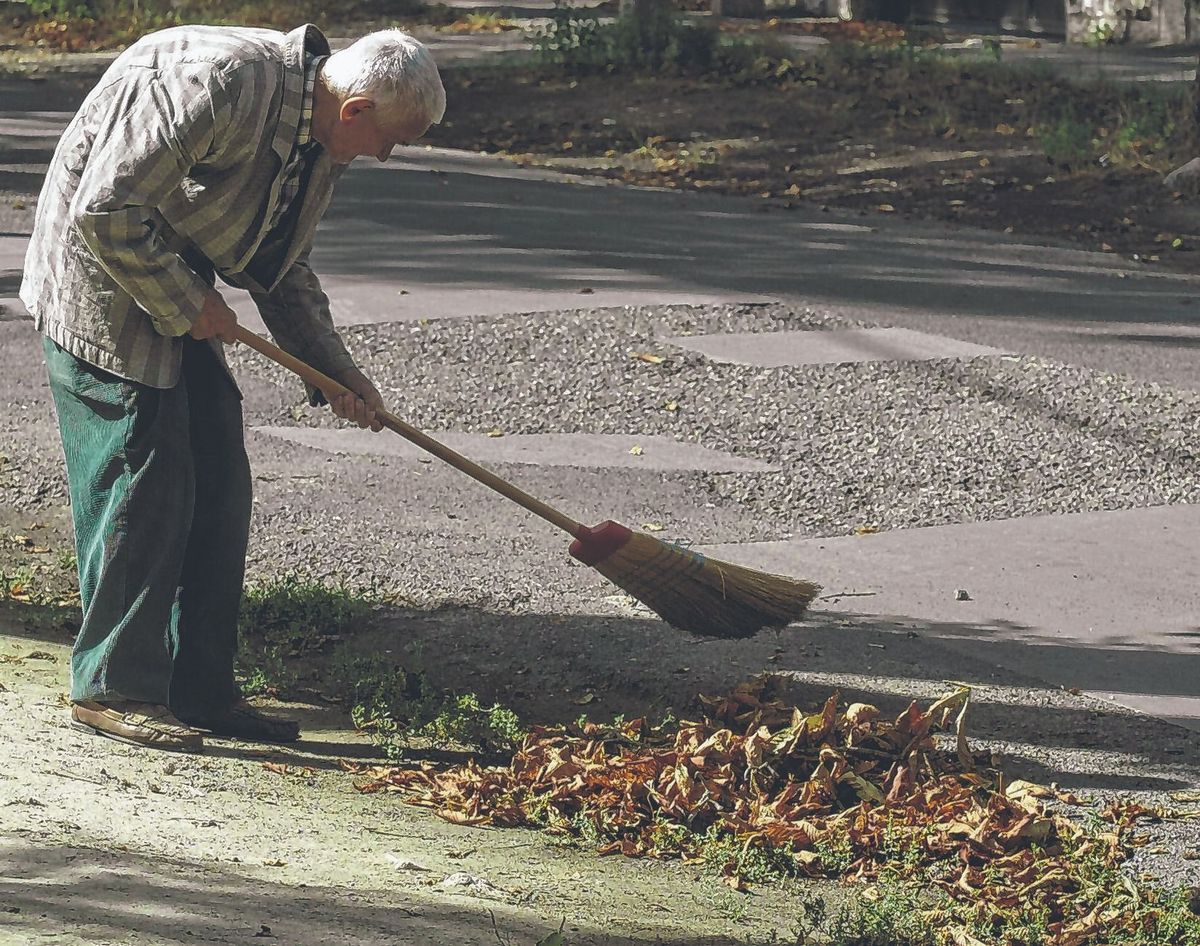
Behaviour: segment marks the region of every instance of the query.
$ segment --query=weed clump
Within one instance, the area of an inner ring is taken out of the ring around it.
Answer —
[[[458,694],[446,692],[429,684],[422,673],[375,656],[346,657],[333,667],[333,678],[339,691],[347,694],[354,726],[368,733],[389,758],[399,758],[413,744],[430,744],[438,747],[477,748],[483,751],[513,750],[526,736],[519,718],[512,710],[497,703],[486,705],[473,693]]]

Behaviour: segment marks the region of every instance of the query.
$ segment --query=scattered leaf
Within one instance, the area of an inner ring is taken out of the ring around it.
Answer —
[[[428,872],[430,869],[410,859],[400,857],[393,853],[389,852],[385,854],[385,858],[394,869],[399,870],[417,872]]]
[[[305,778],[314,776],[317,772],[313,767],[307,766],[297,766],[271,762],[263,762],[263,768],[268,771],[278,775],[288,777]]]
[[[628,452],[632,455],[636,456],[640,456],[644,454],[643,448],[639,445],[633,445]]]
[[[638,360],[655,365],[663,364],[666,359],[662,356],[651,353],[641,352],[633,352],[629,354],[631,359]]]

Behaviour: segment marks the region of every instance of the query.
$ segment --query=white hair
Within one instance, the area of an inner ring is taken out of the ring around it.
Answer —
[[[446,96],[433,56],[425,45],[401,30],[389,29],[368,34],[347,47],[332,54],[323,65],[322,75],[327,88],[344,100],[352,96],[363,96],[374,101],[385,120],[412,117],[424,118],[431,124],[439,123],[444,115]]]

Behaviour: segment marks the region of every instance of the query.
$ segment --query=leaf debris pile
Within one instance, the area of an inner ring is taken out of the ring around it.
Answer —
[[[534,729],[506,767],[482,767],[473,760],[461,765],[365,769],[360,791],[399,793],[408,804],[430,808],[447,821],[465,825],[526,826],[593,840],[602,854],[714,861],[731,887],[744,890],[765,857],[792,874],[901,881],[917,885],[932,941],[975,945],[979,934],[996,943],[1025,943],[1012,932],[1035,920],[1052,946],[1121,941],[1200,943],[1200,925],[1179,925],[1176,911],[1168,929],[1155,893],[1139,889],[1118,870],[1139,840],[1129,832],[1135,820],[1155,813],[1130,802],[1114,802],[1099,814],[1100,828],[1086,829],[1045,802],[1080,803],[1068,793],[1022,781],[1007,782],[989,754],[971,752],[964,729],[971,691],[965,687],[922,709],[915,701],[893,721],[872,706],[858,702],[841,709],[837,692],[816,712],[806,713],[780,700],[777,677],[764,676],[742,684],[726,697],[702,698],[702,719],[652,726],[643,718],[604,725],[584,720],[570,726]]]

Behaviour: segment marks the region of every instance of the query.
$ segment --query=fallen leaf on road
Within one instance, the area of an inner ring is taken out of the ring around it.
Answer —
[[[483,816],[473,816],[457,810],[451,809],[440,809],[435,813],[442,819],[449,822],[466,826],[472,826],[485,823],[488,819]]]
[[[664,363],[666,359],[662,356],[656,355],[651,353],[637,352],[630,353],[630,359],[639,360],[647,363],[656,365]]]
[[[643,523],[642,528],[648,532],[660,532],[664,530],[664,526],[654,523]]]
[[[384,856],[395,870],[401,870],[417,872],[428,872],[430,869],[410,859],[400,857],[395,854],[388,852]]]
[[[310,777],[315,775],[315,768],[307,766],[296,766],[271,762],[264,762],[262,767],[266,770],[278,775],[294,777]]]
[[[464,872],[457,872],[446,877],[439,885],[443,890],[491,899],[504,899],[504,892],[500,889],[485,879],[474,876]]]
[[[641,456],[644,452],[643,448],[639,445],[634,445],[629,451],[630,454],[636,456]]]

